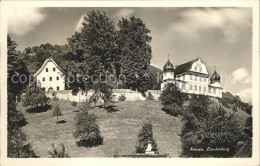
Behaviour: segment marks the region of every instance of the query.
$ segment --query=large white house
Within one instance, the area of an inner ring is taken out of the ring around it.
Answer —
[[[39,86],[46,91],[54,90],[55,91],[64,90],[65,88],[65,78],[64,74],[61,69],[52,58],[47,58],[41,67],[34,75],[37,81],[37,85]]]
[[[169,83],[176,83],[176,85],[180,88],[182,92],[194,94],[202,94],[222,98],[222,90],[220,77],[218,73],[217,74],[216,69],[215,67],[214,72],[211,76],[208,72],[207,67],[201,58],[198,58],[183,64],[179,65],[174,68],[172,64],[169,59],[166,63],[163,68],[163,82],[161,83],[161,87],[162,91],[164,89],[166,84]]]

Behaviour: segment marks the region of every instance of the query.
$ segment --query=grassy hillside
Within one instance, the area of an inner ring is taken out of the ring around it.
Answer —
[[[165,114],[161,109],[161,104],[157,101],[128,101],[117,103],[116,104],[119,111],[110,113],[103,109],[98,107],[94,108],[92,112],[97,116],[97,121],[100,126],[101,133],[104,138],[104,144],[100,146],[91,148],[77,147],[75,140],[72,135],[75,129],[74,118],[76,114],[77,107],[73,107],[69,101],[51,101],[51,103],[54,107],[58,103],[64,115],[58,118],[61,120],[66,120],[66,123],[60,124],[56,124],[56,117],[52,117],[52,109],[46,112],[30,114],[25,111],[26,108],[22,107],[22,103],[18,103],[18,110],[22,110],[22,111],[29,123],[25,126],[23,128],[36,153],[42,157],[48,157],[48,150],[51,150],[51,143],[54,143],[57,147],[59,143],[64,143],[67,151],[71,157],[113,157],[114,154],[118,154],[122,155],[127,154],[135,154],[135,147],[137,139],[137,135],[143,124],[144,120],[150,120],[153,125],[154,138],[157,142],[160,154],[169,154],[173,157],[178,157],[181,152],[181,143],[179,135],[182,126],[181,119]]]

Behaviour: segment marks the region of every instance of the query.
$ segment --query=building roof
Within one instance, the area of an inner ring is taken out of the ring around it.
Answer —
[[[172,72],[174,71],[174,67],[170,61],[169,58],[168,60],[164,66],[163,69],[164,73],[165,72],[169,71]]]
[[[185,63],[177,66],[174,71],[176,76],[177,75],[184,73],[185,72],[191,71],[190,70],[191,68],[193,63],[199,60],[200,58],[199,57],[195,59]]]
[[[56,63],[52,58],[47,58],[41,67],[34,75],[36,77],[40,74],[47,64],[49,62],[53,62],[56,67],[63,73],[62,70]]]
[[[218,82],[220,82],[220,75],[216,72],[216,68],[215,67],[214,72],[212,75],[210,79],[211,83]]]

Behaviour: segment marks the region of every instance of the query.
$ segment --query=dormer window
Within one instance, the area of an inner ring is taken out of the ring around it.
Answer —
[[[197,67],[195,65],[194,70],[197,71]]]
[[[53,70],[54,71],[57,69],[54,67]]]
[[[48,68],[46,68],[46,72],[48,72]]]
[[[202,72],[202,67],[201,68],[200,66],[199,71]]]

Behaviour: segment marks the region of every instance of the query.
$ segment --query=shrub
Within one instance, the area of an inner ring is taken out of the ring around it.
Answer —
[[[63,115],[62,114],[62,111],[60,109],[58,105],[57,104],[53,111],[53,116],[57,116],[57,122],[55,123],[58,123],[59,122],[58,117],[59,116]]]
[[[74,101],[70,104],[73,106],[77,106],[77,102]]]
[[[162,92],[159,98],[160,101],[163,107],[163,111],[164,110],[167,112],[174,112],[173,114],[177,116],[180,112],[180,108],[183,106],[184,100],[187,96],[181,92],[179,88],[174,84],[172,83],[168,83],[170,84],[167,84],[165,89]]]
[[[208,105],[201,105],[195,102],[196,100],[191,102],[191,104],[183,118],[185,121],[182,131],[181,138],[182,136],[182,155],[186,157],[231,157],[235,155],[237,148],[238,144],[237,143],[241,136],[241,130],[238,125],[236,121],[234,120],[233,115],[228,115],[222,107],[219,107],[213,110],[209,110]],[[207,147],[214,148],[228,148],[228,150],[214,151],[207,151]],[[190,149],[203,149],[203,151],[193,151]],[[207,103],[207,98],[204,102]],[[203,98],[202,96],[198,98]]]
[[[179,115],[181,115],[182,111],[181,113],[181,108],[175,104],[171,104],[173,105],[167,105],[167,106],[163,108],[163,111],[167,112],[166,113],[176,117]]]
[[[151,92],[148,92],[148,95],[146,96],[146,100],[154,100],[154,97]]]
[[[95,146],[102,144],[103,144],[103,137],[101,136],[99,126],[96,121],[96,117],[95,115],[91,113],[91,114],[87,112],[89,110],[85,110],[78,113],[77,113],[75,121],[76,121],[76,129],[74,133],[74,137],[79,139],[81,140],[77,141],[77,145],[80,146],[90,147]],[[89,109],[91,108],[87,108],[85,109]]]
[[[52,151],[48,151],[48,154],[53,158],[70,158],[70,155],[69,157],[68,153],[65,152],[65,147],[62,142],[61,146],[61,150],[56,149],[56,148],[52,142],[53,151],[52,149]]]
[[[93,87],[94,92],[93,96],[97,96],[97,98],[101,98],[104,102],[104,107],[105,107],[111,103],[113,102],[114,95],[113,94],[113,90],[112,86],[108,83],[104,83],[98,82],[94,84]]]
[[[50,98],[49,98],[46,96],[44,91],[39,87],[38,87],[36,83],[31,84],[29,87],[28,87],[24,96],[24,106],[28,106],[31,105],[35,107],[40,107],[48,105]]]
[[[121,94],[118,98],[118,101],[125,101],[126,99],[125,95]]]
[[[138,141],[136,147],[136,153],[145,153],[146,147],[147,149],[148,141],[150,141],[152,142],[152,150],[156,153],[158,154],[158,151],[157,144],[153,137],[152,124],[148,122],[149,123],[145,123],[140,131],[138,135]]]

